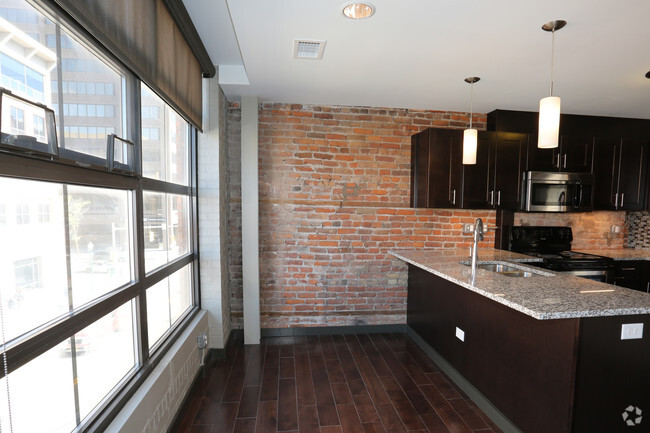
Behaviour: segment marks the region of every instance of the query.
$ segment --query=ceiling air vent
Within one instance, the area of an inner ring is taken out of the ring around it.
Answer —
[[[308,59],[321,60],[326,42],[327,41],[320,40],[294,40],[294,53],[293,57],[300,59]]]

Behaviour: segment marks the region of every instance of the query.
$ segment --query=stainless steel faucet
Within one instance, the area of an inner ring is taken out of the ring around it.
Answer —
[[[477,218],[474,225],[474,241],[473,246],[471,252],[471,261],[472,275],[474,276],[476,272],[477,268],[478,260],[478,242],[484,239],[483,223],[481,218]]]

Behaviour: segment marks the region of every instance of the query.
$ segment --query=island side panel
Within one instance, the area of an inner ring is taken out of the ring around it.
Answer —
[[[637,431],[650,431],[650,333],[650,315],[628,315],[622,316],[587,318],[582,319],[575,401],[574,420],[574,433],[606,432],[611,433]],[[623,324],[643,324],[642,338],[621,340]]]
[[[521,430],[527,433],[571,432],[571,414],[576,366],[577,343],[580,321],[576,319],[538,320],[412,265],[409,265],[409,278],[407,316],[407,323]],[[456,337],[456,327],[465,332],[464,343]]]

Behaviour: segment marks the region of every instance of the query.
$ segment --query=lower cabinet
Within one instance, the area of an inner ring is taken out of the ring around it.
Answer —
[[[614,284],[623,287],[644,292],[650,293],[650,262],[642,260],[624,260],[622,261],[615,261],[614,268]]]
[[[562,433],[625,432],[629,427],[621,414],[630,406],[650,412],[650,394],[646,391],[650,380],[650,339],[620,340],[622,323],[632,321],[650,326],[650,315],[538,320],[409,264],[407,324],[441,355],[517,427],[525,433]],[[457,330],[464,331],[464,342],[457,337]]]

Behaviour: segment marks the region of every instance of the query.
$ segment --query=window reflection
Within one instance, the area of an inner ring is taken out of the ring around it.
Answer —
[[[144,217],[145,251],[145,269],[149,272],[189,252],[190,245],[189,238],[189,200],[187,196],[152,192],[144,192]]]
[[[141,92],[143,110],[142,115],[142,151],[143,155],[142,164],[144,176],[151,178],[184,185],[188,184],[188,169],[189,124],[160,98],[143,84]]]

